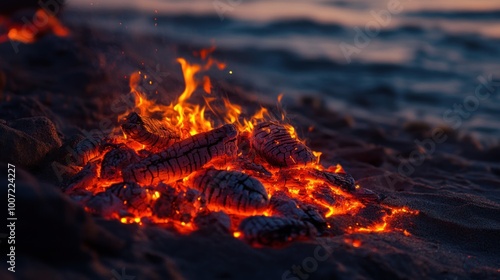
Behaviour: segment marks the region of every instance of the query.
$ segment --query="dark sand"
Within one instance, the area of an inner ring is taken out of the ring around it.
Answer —
[[[324,110],[316,99],[296,101],[288,101],[287,110],[289,117],[312,148],[323,152],[322,159],[325,165],[339,163],[363,186],[388,195],[384,203],[391,205],[405,205],[420,211],[420,215],[407,217],[401,223],[412,235],[407,237],[400,232],[391,233],[342,235],[305,242],[296,242],[280,249],[266,248],[256,249],[227,235],[210,232],[197,232],[185,237],[155,226],[141,227],[92,217],[62,194],[58,187],[60,183],[52,168],[56,151],[49,143],[32,153],[41,153],[40,159],[16,162],[15,147],[39,144],[49,140],[38,139],[1,146],[2,193],[6,193],[6,161],[16,164],[17,207],[16,274],[8,272],[5,260],[0,263],[0,279],[114,279],[125,269],[126,274],[141,279],[299,279],[285,272],[304,263],[309,279],[498,279],[500,275],[500,148],[499,144],[483,146],[471,136],[445,129],[447,140],[425,155],[425,160],[407,177],[397,172],[401,162],[419,148],[413,140],[429,139],[432,124],[416,122],[408,123],[380,124]],[[151,38],[129,38],[125,35],[104,33],[83,28],[72,28],[74,36],[67,39],[47,36],[32,45],[22,45],[18,54],[14,54],[10,42],[0,44],[0,67],[3,79],[0,100],[0,118],[6,121],[0,125],[14,126],[17,119],[44,115],[53,122],[64,146],[83,129],[88,130],[113,127],[117,116],[111,109],[112,100],[128,95],[128,75],[145,64],[154,67],[159,62],[165,74],[159,88],[167,104],[184,89],[180,69],[174,58],[193,51],[186,46],[176,46]],[[233,103],[257,107],[259,96],[215,79],[220,92],[222,87]],[[326,260],[311,262],[319,243],[329,248],[331,253]],[[150,54],[137,42],[161,47],[159,53]],[[346,240],[361,240],[361,246],[355,247]]]

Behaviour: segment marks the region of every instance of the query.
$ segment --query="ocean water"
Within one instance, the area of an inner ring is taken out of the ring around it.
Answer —
[[[253,89],[267,96],[284,93],[286,98],[299,98],[303,96],[313,96],[324,101],[327,106],[340,112],[379,121],[418,120],[449,126],[487,138],[499,139],[500,133],[500,1],[479,0],[473,1],[434,0],[430,1],[392,0],[289,1],[240,0],[192,1],[68,0],[68,10],[88,10],[91,15],[86,20],[86,24],[122,32],[136,32],[168,38],[168,40],[197,47],[217,46],[216,57],[225,62],[232,73],[226,78],[236,84]]]

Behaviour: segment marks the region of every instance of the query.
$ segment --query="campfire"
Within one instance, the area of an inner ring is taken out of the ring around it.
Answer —
[[[198,75],[214,66],[223,70],[225,65],[209,56],[212,49],[198,53],[204,64],[193,64],[182,58],[177,60],[181,65],[186,88],[175,101],[166,106],[147,96],[142,85],[152,82],[145,73],[137,72],[130,75],[130,86],[136,105],[118,118],[120,125],[106,138],[84,139],[75,143],[74,152],[80,171],[64,185],[64,192],[83,206],[90,213],[127,224],[157,224],[184,233],[215,227],[256,246],[274,246],[297,240],[337,234],[400,231],[406,235],[411,234],[397,222],[399,216],[419,213],[404,207],[392,207],[382,203],[384,196],[356,184],[354,178],[339,165],[324,166],[320,160],[321,152],[311,150],[299,136],[282,109],[261,108],[252,114],[245,114],[245,108],[211,92],[212,86],[208,75],[199,80]],[[199,88],[204,90],[204,103],[200,104],[191,101],[193,93]]]

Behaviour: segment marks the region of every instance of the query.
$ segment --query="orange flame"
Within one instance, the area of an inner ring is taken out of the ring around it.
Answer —
[[[131,92],[135,98],[135,106],[132,110],[139,111],[141,115],[151,117],[159,115],[165,126],[179,132],[183,139],[196,134],[212,130],[215,122],[234,123],[240,133],[251,133],[257,123],[267,120],[277,121],[266,108],[261,108],[247,118],[242,106],[230,102],[228,98],[219,99],[215,95],[208,96],[211,89],[211,83],[209,77],[204,75],[202,80],[197,76],[213,65],[220,65],[208,56],[215,48],[211,48],[199,52],[200,57],[205,61],[204,65],[192,64],[182,57],[176,60],[181,66],[185,84],[185,88],[178,98],[168,105],[164,105],[147,98],[147,94],[141,86],[148,76],[140,72],[131,73],[129,83]],[[327,185],[324,180],[317,178],[309,173],[312,169],[339,174],[346,173],[340,163],[326,168],[320,163],[321,152],[314,152],[317,161],[307,165],[287,168],[294,178],[288,181],[279,175],[282,170],[256,158],[256,163],[261,164],[271,175],[267,178],[260,178],[270,198],[278,192],[284,193],[294,200],[309,205],[314,205],[323,217],[330,218],[339,215],[353,215],[365,207],[364,203],[348,192],[339,187]],[[391,222],[397,216],[404,214],[415,214],[419,213],[404,207],[400,208],[387,206],[388,212],[378,221],[371,225],[358,225],[350,228],[350,233],[386,232],[399,229],[391,228]],[[161,219],[157,217],[153,217],[151,211],[144,213],[138,213],[136,217],[116,217],[120,222],[128,224],[142,224],[149,220],[155,223],[169,224],[182,233],[187,233],[196,229],[194,225],[190,223],[171,219]],[[284,125],[291,137],[301,142],[295,128],[289,124]],[[324,192],[340,197],[333,204],[319,195]],[[155,190],[148,194],[152,201],[160,199],[161,194]],[[196,104],[191,100],[196,98],[197,93],[205,101],[203,105]],[[349,239],[348,243],[357,248],[362,245],[361,241]],[[222,168],[229,170],[239,167],[226,162]],[[233,228],[233,237],[242,238],[243,234]],[[265,209],[262,214],[266,216],[272,216],[274,212],[270,209]],[[128,139],[123,135],[121,140],[133,149]],[[278,105],[284,95],[280,94],[278,98]],[[411,235],[407,230],[401,230],[407,236]],[[280,118],[285,121],[285,115],[283,111]],[[137,149],[145,148],[141,144]],[[201,90],[197,91],[200,86],[206,94]],[[185,177],[182,181],[186,181],[189,177]],[[216,106],[223,106],[222,109]]]
[[[49,33],[53,34],[60,37],[67,37],[70,33],[69,31],[55,16],[48,13],[43,9],[38,9],[35,13],[33,17],[33,24],[26,24],[22,25],[17,23],[12,23],[7,20],[3,20],[1,24],[6,26],[8,29],[7,38],[13,41],[16,41],[28,44],[34,43],[39,36]],[[39,22],[44,23],[39,25],[34,24]]]

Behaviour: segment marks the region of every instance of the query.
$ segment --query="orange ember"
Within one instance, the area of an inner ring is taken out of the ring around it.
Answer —
[[[69,31],[55,16],[48,13],[43,9],[38,9],[33,16],[32,23],[26,23],[24,24],[11,22],[10,20],[4,19],[0,21],[0,26],[4,26],[8,30],[6,36],[0,36],[0,43],[6,40],[16,41],[21,43],[30,44],[35,42],[37,38],[46,34],[53,34],[59,37],[67,37],[70,33]]]
[[[360,247],[362,244],[361,240],[347,238],[343,240],[346,242],[345,243],[350,245],[356,248]]]
[[[395,230],[402,231],[405,236],[409,236],[411,234],[407,230],[403,230],[395,228],[390,228],[389,226],[391,221],[397,217],[406,214],[417,215],[419,212],[415,210],[411,210],[405,207],[395,208],[397,207],[389,207],[388,214],[382,217],[382,221],[373,225],[366,227],[360,227],[354,230],[357,232],[363,232],[367,233],[374,232],[389,232]]]

